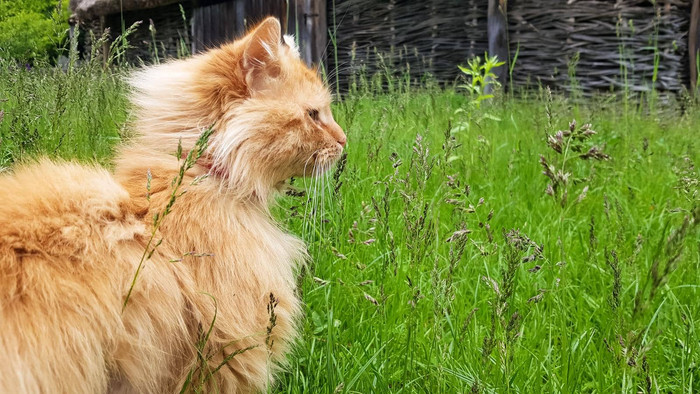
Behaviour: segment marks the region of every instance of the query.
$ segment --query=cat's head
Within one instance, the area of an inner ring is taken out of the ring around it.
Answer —
[[[133,100],[137,107],[144,141],[157,150],[176,150],[175,139],[182,139],[184,145],[191,144],[206,125],[213,124],[215,130],[210,140],[208,149],[201,161],[211,168],[210,173],[222,181],[229,189],[253,188],[252,192],[263,193],[291,176],[310,176],[326,170],[341,156],[346,140],[344,132],[334,119],[330,109],[331,95],[316,71],[310,68],[300,59],[299,52],[291,36],[282,36],[279,20],[268,17],[238,40],[189,59],[154,67],[136,76],[131,83],[137,88]]]

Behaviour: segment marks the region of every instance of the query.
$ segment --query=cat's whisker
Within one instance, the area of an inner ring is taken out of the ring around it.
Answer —
[[[310,231],[309,230],[310,222],[309,213],[309,204],[313,205],[312,198],[312,191],[314,183],[315,156],[321,149],[317,149],[309,156],[305,162],[302,176],[304,184],[304,188],[306,192],[306,202],[304,212],[304,217],[303,234],[306,239],[309,240]],[[312,169],[310,173],[311,175],[311,185],[307,185],[308,177],[307,170],[310,163],[313,163]],[[313,214],[313,211],[310,213]]]
[[[324,184],[324,175],[323,171],[325,167],[323,161],[319,166],[319,172],[318,176],[319,184],[319,190],[317,191],[319,202],[319,213],[318,211],[319,229],[320,233],[324,233],[324,211],[325,207]],[[321,246],[323,240],[319,237],[319,246]]]
[[[313,207],[314,207],[313,211],[314,219],[314,235],[318,241],[317,244],[317,248],[320,248],[320,244],[321,240],[318,236],[319,232],[319,222],[318,224],[319,218],[319,194],[318,192],[320,179],[319,178],[321,167],[315,162],[314,187],[314,202]]]

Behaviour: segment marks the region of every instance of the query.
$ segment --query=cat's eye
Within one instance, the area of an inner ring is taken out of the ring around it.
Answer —
[[[309,109],[307,112],[311,119],[315,121],[319,121],[319,111],[315,109]]]

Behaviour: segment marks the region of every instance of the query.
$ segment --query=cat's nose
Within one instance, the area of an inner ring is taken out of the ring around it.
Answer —
[[[330,133],[337,142],[343,147],[345,146],[346,142],[346,136],[341,127],[334,121],[332,121],[329,125],[330,129]]]

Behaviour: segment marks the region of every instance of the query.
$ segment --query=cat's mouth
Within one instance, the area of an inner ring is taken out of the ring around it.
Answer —
[[[314,152],[311,158],[311,162],[313,163],[313,167],[312,171],[305,171],[304,175],[309,176],[315,176],[320,175],[324,173],[330,169],[340,158],[342,154],[342,147],[338,146],[338,147],[327,148]]]

